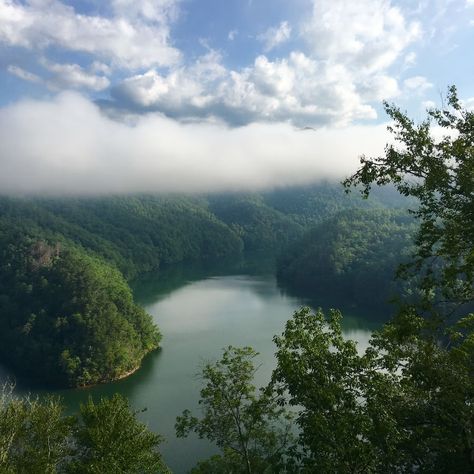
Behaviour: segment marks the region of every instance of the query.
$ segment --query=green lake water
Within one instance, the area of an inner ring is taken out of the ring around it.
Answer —
[[[166,440],[160,448],[166,461],[175,474],[187,472],[199,459],[203,459],[216,451],[209,443],[195,438],[177,439],[174,433],[175,418],[186,408],[196,410],[199,396],[200,382],[196,374],[205,361],[219,359],[223,347],[230,345],[241,346],[250,345],[259,352],[260,369],[257,373],[257,386],[267,383],[274,365],[274,352],[273,335],[281,333],[287,320],[301,305],[346,307],[348,302],[326,302],[321,298],[311,302],[287,294],[277,287],[271,263],[252,263],[234,262],[234,264],[203,268],[198,265],[179,266],[156,274],[146,275],[133,284],[136,300],[152,314],[163,335],[162,349],[146,358],[141,369],[127,379],[114,383],[85,389],[54,391],[62,397],[69,411],[75,411],[80,403],[90,397],[109,396],[117,391],[128,397],[135,409],[147,408],[139,416],[153,430],[164,436]],[[359,348],[365,348],[375,325],[353,315],[355,309],[345,309],[344,327],[346,336],[359,341]],[[17,393],[24,393],[29,389],[18,384]],[[9,374],[0,372],[0,378],[5,378]],[[44,394],[44,390],[34,390],[33,393]]]

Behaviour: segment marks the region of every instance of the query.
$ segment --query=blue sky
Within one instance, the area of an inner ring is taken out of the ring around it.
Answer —
[[[100,118],[137,129],[146,120],[163,120],[185,137],[190,125],[203,128],[199,140],[215,140],[209,130],[230,130],[254,126],[271,127],[285,126],[294,131],[305,127],[341,133],[351,127],[377,127],[386,121],[381,105],[383,100],[394,101],[417,118],[423,117],[424,109],[439,104],[449,84],[456,84],[467,106],[474,104],[474,63],[472,49],[474,42],[474,0],[262,0],[81,0],[0,0],[0,116],[7,125],[15,118],[19,133],[29,134],[25,116],[22,123],[19,111],[28,115],[25,103],[38,109],[36,117],[55,107],[65,120],[72,120],[71,102],[76,101]],[[18,153],[14,148],[3,152]],[[289,154],[288,162],[297,159]],[[157,148],[157,156],[165,152]],[[200,142],[204,148],[212,145]]]

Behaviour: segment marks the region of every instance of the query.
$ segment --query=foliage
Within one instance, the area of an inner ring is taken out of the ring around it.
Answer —
[[[369,199],[362,199],[356,195],[347,195],[337,183],[323,181],[312,185],[288,187],[265,192],[262,196],[265,204],[290,218],[301,225],[306,229],[310,228],[343,211],[351,209],[395,208],[405,208],[406,204],[405,200],[400,201],[397,196],[392,196],[388,189],[379,193],[377,198],[373,196]]]
[[[155,450],[162,440],[159,436],[149,431],[143,423],[138,422],[136,418],[137,412],[132,411],[127,400],[116,393],[111,399],[102,398],[97,404],[91,399],[85,404],[80,406],[80,421],[75,431],[76,451],[74,460],[68,465],[67,473],[80,473],[101,474],[105,472],[123,472],[128,474],[163,473],[168,472],[160,454]]]
[[[191,431],[216,443],[222,450],[221,454],[199,463],[192,472],[197,474],[239,472],[293,472],[382,473],[416,472],[425,473],[472,472],[474,465],[473,427],[474,423],[474,341],[473,337],[474,315],[467,316],[445,333],[446,343],[441,345],[439,338],[424,332],[425,321],[414,313],[400,312],[397,324],[391,323],[375,334],[365,350],[357,349],[357,343],[344,337],[341,326],[341,314],[332,310],[327,319],[321,311],[314,313],[304,307],[289,320],[282,335],[275,337],[277,365],[270,384],[260,393],[272,401],[270,423],[260,424],[260,414],[267,414],[268,406],[260,404],[255,412],[252,381],[254,366],[251,361],[255,354],[250,348],[229,348],[219,363],[206,365],[203,372],[205,385],[201,393],[202,418],[195,418],[187,410],[177,421],[177,434],[184,437]],[[286,422],[281,404],[289,403],[296,416],[299,436],[297,446],[291,438],[286,439],[288,427],[282,432],[277,427]],[[275,448],[275,441],[284,450],[268,456]]]
[[[47,383],[64,386],[85,385],[117,379],[138,367],[144,355],[158,347],[160,335],[150,316],[141,308],[134,304],[130,288],[117,270],[99,259],[87,255],[83,250],[54,245],[25,236],[9,235],[4,234],[1,247],[0,276],[0,320],[1,338],[0,353],[3,359],[22,373]]]
[[[395,143],[386,146],[385,156],[374,158],[362,157],[360,169],[344,183],[347,188],[361,184],[365,195],[369,193],[373,184],[382,185],[393,183],[402,195],[414,197],[420,204],[413,212],[421,225],[416,239],[417,249],[416,258],[412,267],[415,273],[424,272],[424,288],[428,300],[436,288],[440,289],[443,298],[452,301],[464,302],[474,300],[474,112],[464,109],[458,98],[455,86],[449,89],[446,107],[429,110],[427,119],[418,125],[397,107],[386,103],[385,110],[393,121],[389,129],[393,134]]]
[[[65,461],[72,453],[69,439],[71,435],[74,422],[73,418],[63,416],[63,409],[60,403],[55,399],[49,398],[41,402],[37,399],[17,399],[12,396],[12,387],[4,386],[0,395],[0,472],[7,474],[40,473],[51,474],[56,473],[58,469],[63,466]]]
[[[302,227],[291,218],[265,204],[261,196],[230,195],[228,196],[219,196],[210,198],[210,208],[215,215],[224,222],[238,235],[242,238],[245,250],[255,252],[277,253],[302,234]]]
[[[63,408],[59,400],[55,398],[48,398],[44,400],[12,397],[10,387],[4,387],[0,399],[0,472],[7,474],[22,474],[39,473],[43,474],[98,473],[117,473],[124,472],[132,474],[161,473],[169,472],[157,450],[161,441],[160,437],[150,432],[136,417],[137,413],[132,411],[126,399],[119,395],[95,403],[91,400],[81,407],[79,416],[65,416]]]
[[[289,393],[289,404],[298,408],[299,446],[303,472],[373,473],[384,472],[472,472],[474,465],[473,427],[474,423],[474,380],[473,376],[474,346],[473,341],[474,315],[460,322],[458,328],[449,334],[450,345],[443,347],[435,337],[428,337],[420,332],[424,320],[412,314],[404,314],[405,324],[388,324],[380,333],[376,333],[368,348],[363,352],[357,352],[356,342],[343,338],[340,322],[340,314],[333,310],[327,320],[320,310],[314,315],[306,308],[297,312],[287,324],[284,333],[274,339],[277,346],[277,366],[273,378],[278,393]],[[469,334],[463,332],[469,325]]]
[[[465,316],[439,334],[427,330],[425,319],[418,315],[413,308],[405,307],[397,316],[396,320],[374,335],[372,346],[377,365],[381,370],[391,374],[396,383],[385,398],[386,411],[392,415],[394,439],[397,443],[393,452],[396,463],[405,472],[414,468],[421,472],[472,472],[474,468],[474,319],[474,313]]]
[[[376,197],[365,200],[356,195],[347,195],[336,183],[322,182],[308,186],[299,186],[283,188],[256,194],[231,193],[223,195],[215,195],[208,198],[209,208],[218,218],[224,222],[238,235],[243,239],[245,251],[263,251],[277,255],[281,252],[286,253],[286,248],[302,236],[303,232],[344,210],[362,208],[366,209],[381,208],[403,208],[407,205],[406,200],[402,200],[390,190],[377,190]]]
[[[186,198],[163,198],[148,196],[120,197],[78,199],[69,198],[55,199],[24,199],[0,198],[0,229],[16,227],[45,239],[71,242],[106,260],[118,268],[127,278],[131,278],[142,272],[154,270],[165,264],[169,264],[192,259],[213,259],[240,253],[243,243],[225,224],[219,221],[205,208],[205,204]]]
[[[269,469],[273,472],[282,472],[285,464],[285,453],[292,439],[289,422],[290,418],[279,405],[280,400],[269,390],[261,389],[258,393],[252,381],[256,369],[253,360],[258,354],[249,347],[237,348],[229,346],[224,352],[221,360],[213,364],[207,363],[202,372],[202,377],[205,384],[201,392],[200,404],[203,411],[202,418],[195,417],[187,410],[177,419],[176,428],[178,437],[184,437],[194,430],[201,438],[206,438],[216,443],[222,451],[222,455],[214,457],[199,464],[194,473],[212,472],[259,473]]]
[[[287,324],[283,336],[274,338],[277,348],[277,367],[273,376],[278,392],[282,394],[288,391],[290,404],[299,407],[297,420],[301,431],[299,442],[304,469],[308,472],[325,472],[352,473],[373,472],[377,462],[376,447],[370,443],[370,438],[376,438],[376,428],[367,412],[367,407],[363,401],[366,394],[366,383],[368,360],[358,354],[355,342],[343,338],[340,322],[340,314],[333,310],[327,322],[321,311],[313,315],[308,308],[302,308]]]
[[[279,283],[292,290],[307,296],[318,296],[347,301],[358,304],[364,310],[386,308],[387,301],[401,290],[402,286],[394,281],[395,272],[399,264],[409,258],[412,238],[415,231],[413,220],[402,211],[394,211],[376,209],[372,210],[361,210],[343,211],[328,219],[306,233],[279,257],[277,265],[277,275]]]

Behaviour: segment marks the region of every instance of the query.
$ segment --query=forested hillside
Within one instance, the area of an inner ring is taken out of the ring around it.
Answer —
[[[59,242],[50,245],[44,241],[14,233],[0,233],[0,353],[2,360],[9,363],[18,373],[46,384],[61,386],[80,386],[114,380],[136,370],[145,355],[158,347],[160,335],[150,316],[140,307],[134,304],[130,289],[119,271],[105,262],[89,255],[85,251]]]
[[[243,251],[264,251],[276,255],[301,236],[305,230],[344,209],[386,207],[391,198],[385,200],[377,198],[366,200],[345,194],[338,183],[316,185],[298,188],[288,188],[261,194],[228,194],[197,197],[179,197],[139,196],[92,198],[0,198],[0,229],[13,229],[53,241],[70,241],[114,265],[129,279],[143,272],[155,270],[161,266],[194,259],[216,259],[238,254]]]
[[[406,212],[374,209],[342,211],[308,231],[304,236],[289,247],[279,258],[277,268],[277,276],[280,283],[304,295],[329,295],[333,300],[350,301],[366,309],[382,309],[389,299],[401,291],[400,285],[394,278],[398,266],[409,259],[412,246],[411,244],[416,227],[411,217]]]
[[[203,207],[185,199],[168,200],[150,197],[98,199],[24,199],[2,198],[0,202],[0,296],[1,358],[18,373],[47,384],[62,386],[79,386],[115,380],[137,369],[143,357],[158,346],[160,335],[150,316],[134,303],[131,291],[124,277],[129,278],[162,265],[195,258],[217,258],[240,253],[242,246],[240,239],[224,224],[220,222]]]
[[[210,196],[209,201],[209,208],[218,218],[224,222],[242,239],[246,251],[267,252],[277,254],[283,250],[288,244],[303,234],[303,226],[293,216],[289,216],[267,205],[261,195],[226,195],[222,196]]]
[[[226,225],[216,219],[199,201],[182,198],[169,199],[156,197],[143,196],[141,197],[116,197],[89,199],[16,199],[4,198],[0,200],[0,227],[5,228],[18,227],[36,235],[43,236],[53,240],[69,240],[115,265],[128,279],[140,273],[156,269],[162,264],[172,264],[183,260],[197,258],[217,258],[241,252],[242,246],[240,240]]]
[[[392,274],[397,262],[396,252],[406,234],[401,213],[396,219],[374,211],[364,211],[358,220],[348,220],[353,211],[332,216],[334,212],[361,206],[370,209],[382,206],[377,198],[367,201],[344,194],[339,185],[328,183],[299,189],[293,188],[261,194],[233,194],[193,197],[140,196],[92,198],[0,198],[0,317],[1,339],[0,357],[19,373],[46,383],[64,386],[78,386],[114,380],[134,371],[148,352],[158,347],[160,336],[149,315],[135,304],[127,281],[145,272],[158,270],[161,266],[194,260],[209,261],[238,256],[244,251],[280,256],[280,275],[283,282],[304,291],[326,291],[335,288],[358,301],[366,301],[368,296],[358,277],[389,287]],[[334,258],[324,262],[317,255],[318,251]],[[373,247],[374,240],[381,240],[382,247]],[[386,251],[388,245],[396,246],[391,253]],[[386,295],[384,288],[376,302]]]

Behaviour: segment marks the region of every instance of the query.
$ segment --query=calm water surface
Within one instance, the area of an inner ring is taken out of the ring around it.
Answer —
[[[204,362],[219,358],[222,348],[231,345],[241,346],[250,345],[260,353],[261,367],[257,373],[257,386],[267,382],[274,366],[273,356],[275,349],[272,339],[274,335],[282,332],[286,321],[297,308],[310,302],[287,295],[278,288],[270,266],[241,264],[211,269],[196,266],[178,267],[153,275],[148,275],[133,283],[136,298],[153,316],[163,334],[162,349],[148,357],[139,371],[126,380],[88,389],[56,391],[64,400],[69,411],[76,411],[79,403],[91,396],[95,398],[119,392],[130,398],[133,408],[147,410],[139,415],[152,429],[167,438],[161,449],[167,463],[175,473],[186,473],[199,459],[203,459],[216,451],[209,443],[195,438],[177,439],[174,433],[175,417],[187,408],[195,411],[199,397],[200,381],[196,375]],[[360,318],[348,316],[347,310],[344,321],[345,335],[358,341],[361,348],[366,346],[374,326]],[[328,306],[323,302],[315,301],[312,306]],[[25,392],[28,388],[19,386],[18,393]],[[37,389],[35,393],[46,393]]]

